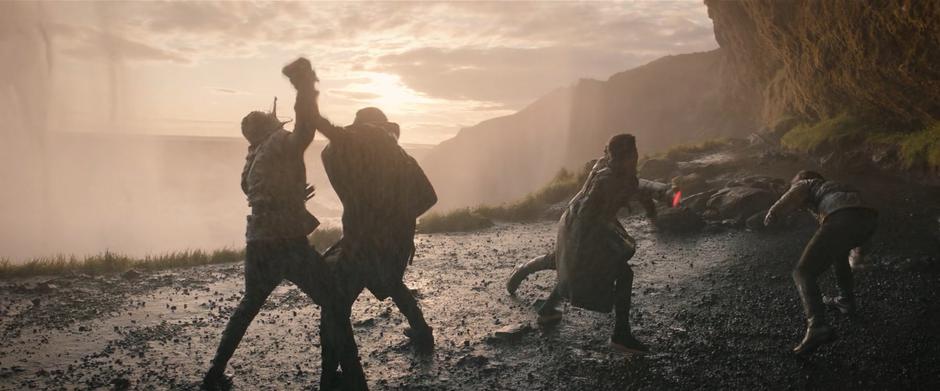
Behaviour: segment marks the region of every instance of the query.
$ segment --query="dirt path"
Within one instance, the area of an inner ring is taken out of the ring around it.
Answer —
[[[555,224],[501,225],[479,233],[418,236],[418,256],[405,279],[416,290],[438,338],[434,357],[417,357],[405,343],[404,320],[390,301],[380,302],[365,293],[354,308],[355,329],[370,384],[375,389],[513,389],[812,388],[934,388],[940,384],[940,315],[937,290],[940,280],[935,261],[911,248],[910,255],[876,254],[870,267],[858,275],[862,312],[855,320],[833,317],[841,339],[809,359],[794,358],[787,352],[800,336],[803,319],[788,273],[812,227],[771,235],[720,229],[689,237],[660,236],[644,218],[626,218],[627,229],[639,240],[639,250],[633,261],[636,274],[634,322],[638,335],[656,351],[643,359],[612,353],[607,346],[613,316],[567,308],[566,318],[557,327],[543,331],[534,326],[533,302],[547,293],[554,277],[549,271],[526,280],[515,299],[504,292],[504,279],[515,264],[551,249]],[[221,265],[144,275],[136,279],[79,276],[0,283],[0,333],[0,388],[86,389],[128,385],[138,389],[193,388],[208,363],[223,325],[240,297],[242,268],[238,265]],[[319,372],[318,311],[296,288],[285,283],[278,289],[250,329],[231,365],[240,389],[299,389],[316,387]],[[490,339],[492,331],[511,324],[529,325],[532,329],[509,341]]]

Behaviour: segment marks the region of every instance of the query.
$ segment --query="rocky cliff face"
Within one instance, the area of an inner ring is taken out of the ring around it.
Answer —
[[[462,130],[455,138],[445,141],[429,153],[422,164],[438,191],[440,198],[438,208],[447,209],[457,206],[508,201],[519,197],[548,181],[561,167],[576,168],[602,153],[606,140],[615,133],[628,132],[636,135],[641,154],[653,153],[675,144],[725,136],[739,136],[756,130],[757,125],[750,120],[755,116],[743,106],[730,105],[722,92],[721,68],[725,59],[719,50],[665,57],[640,67],[613,75],[606,81],[582,80],[573,86],[553,91],[516,114],[486,121]]]
[[[571,87],[555,91],[516,114],[491,120],[462,130],[459,135],[435,148],[422,162],[441,194],[440,208],[479,203],[493,203],[514,199],[544,183],[562,166],[573,168],[600,153],[607,138],[618,131],[636,134],[641,154],[653,153],[674,144],[723,136],[741,136],[765,127],[780,135],[800,124],[805,130],[791,139],[789,147],[824,158],[818,163],[839,168],[843,161],[862,171],[871,168],[936,177],[940,164],[940,2],[905,0],[865,1],[848,0],[736,1],[705,0],[721,48],[715,51],[667,57],[635,69],[617,74],[606,81],[584,80]]]
[[[705,0],[718,43],[727,53],[728,66],[722,69],[730,82],[727,87],[741,104],[752,104],[757,120],[770,126],[789,116],[812,121],[835,116],[844,113],[893,128],[922,128],[940,120],[940,2],[911,0],[859,1],[851,0],[828,1],[812,0],[772,1],[768,0],[742,1]]]

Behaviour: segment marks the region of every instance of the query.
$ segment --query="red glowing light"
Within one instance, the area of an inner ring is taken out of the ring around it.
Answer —
[[[672,207],[675,208],[679,207],[679,205],[681,201],[681,191],[677,190],[676,189],[672,202]]]

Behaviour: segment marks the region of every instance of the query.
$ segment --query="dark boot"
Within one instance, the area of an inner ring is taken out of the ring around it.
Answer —
[[[621,277],[617,279],[615,289],[616,300],[615,305],[615,325],[613,334],[610,343],[611,347],[622,352],[632,354],[645,354],[649,352],[648,346],[637,340],[633,334],[629,319],[629,313],[631,306],[631,300],[633,276],[632,269],[626,268]]]
[[[530,263],[529,262],[517,265],[512,271],[511,274],[506,283],[506,288],[509,295],[514,296],[518,288],[521,284],[528,276],[531,272],[527,270],[526,266]]]
[[[404,331],[404,335],[409,338],[419,352],[426,353],[433,351],[434,346],[433,327],[427,326],[423,329],[416,329],[408,326]]]
[[[835,339],[835,335],[831,327],[824,323],[813,322],[815,320],[809,319],[807,329],[804,337],[800,344],[793,349],[793,352],[799,355],[807,355],[812,353],[819,347],[831,342]]]
[[[226,375],[220,367],[213,366],[204,376],[200,389],[206,391],[220,391],[233,389],[233,384],[231,375]]]
[[[433,351],[434,345],[433,330],[427,323],[423,315],[423,312],[410,290],[402,283],[395,291],[392,296],[393,301],[409,322],[409,326],[404,333],[411,341],[419,352],[426,353]]]
[[[843,296],[829,297],[831,296],[823,296],[823,303],[828,307],[836,309],[843,314],[847,315],[851,315],[855,313],[856,309],[855,300],[851,298]]]
[[[610,345],[614,349],[624,353],[633,354],[645,354],[649,353],[649,347],[638,340],[631,334],[622,337],[614,336],[611,338]]]
[[[542,326],[555,324],[560,321],[564,314],[557,308],[561,301],[562,296],[557,285],[556,286],[539,309],[538,314],[537,323]]]

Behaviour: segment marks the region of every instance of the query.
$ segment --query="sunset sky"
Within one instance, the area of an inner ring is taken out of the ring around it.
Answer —
[[[205,2],[52,3],[32,4],[30,9],[48,38],[55,127],[75,131],[104,131],[239,137],[238,121],[251,109],[268,109],[274,96],[281,97],[279,114],[290,118],[293,90],[279,72],[281,66],[299,55],[310,57],[321,79],[321,108],[325,115],[341,125],[349,122],[358,107],[378,106],[403,127],[402,142],[435,144],[454,135],[461,127],[518,110],[541,95],[585,77],[602,79],[665,55],[707,50],[717,47],[704,4],[699,1],[646,1],[607,3],[555,2],[531,3],[279,3]]]

